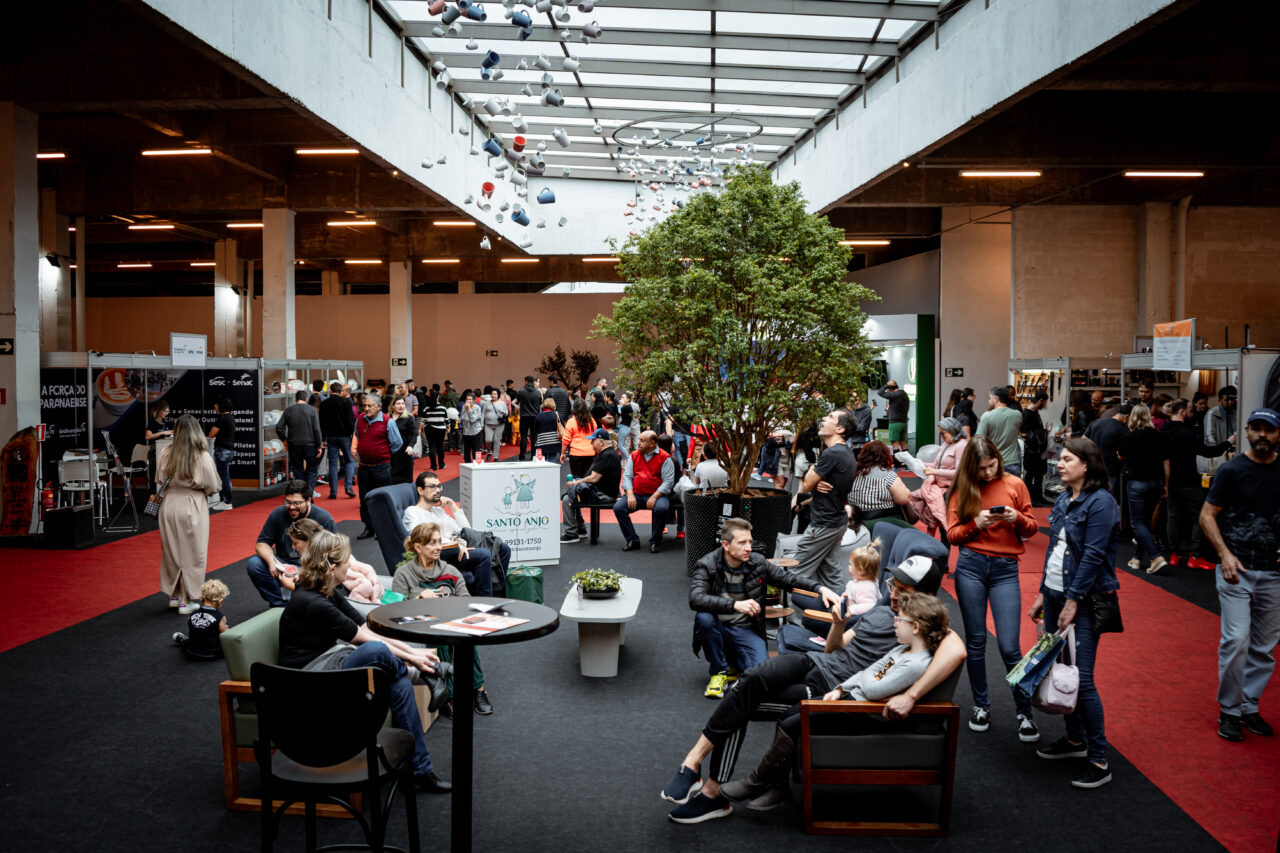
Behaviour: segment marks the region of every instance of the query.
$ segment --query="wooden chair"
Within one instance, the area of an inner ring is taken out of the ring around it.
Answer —
[[[908,720],[889,722],[871,720],[865,715],[879,715],[886,705],[880,702],[807,700],[801,703],[801,736],[804,830],[813,834],[921,836],[941,837],[949,834],[960,710],[952,700],[962,668],[962,664],[915,706]],[[937,786],[942,789],[937,821],[909,821],[821,819],[814,815],[814,786]]]

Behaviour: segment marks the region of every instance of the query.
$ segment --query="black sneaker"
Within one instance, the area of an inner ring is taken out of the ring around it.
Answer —
[[[433,771],[425,774],[415,775],[414,780],[417,787],[422,791],[433,794],[441,794],[450,793],[452,789],[451,783],[438,777]]]
[[[697,771],[681,765],[677,773],[666,785],[660,793],[661,799],[678,804],[684,804],[688,802],[691,796],[697,793],[701,788],[703,783]]]
[[[494,709],[492,704],[486,691],[477,689],[474,693],[473,704],[475,713],[479,715],[489,715],[493,713]]]
[[[629,541],[622,547],[621,551],[629,551],[638,550],[642,547],[640,543],[637,539],[636,541]]]
[[[569,532],[565,532],[560,539],[561,544],[576,544],[586,539],[586,536],[580,534]]]
[[[1262,718],[1257,712],[1243,714],[1241,719],[1244,727],[1253,734],[1270,737],[1274,735],[1274,728]]]
[[[1242,718],[1238,716],[1222,713],[1219,718],[1218,732],[1219,736],[1227,740],[1235,742],[1243,741]]]
[[[968,725],[971,730],[978,732],[988,731],[990,714],[989,711],[978,706],[973,706]]]
[[[1076,788],[1089,789],[1097,788],[1110,782],[1112,777],[1108,768],[1099,767],[1091,762],[1087,762],[1085,769],[1072,779],[1071,785]]]
[[[693,824],[729,816],[733,810],[732,804],[726,799],[722,797],[711,798],[699,793],[691,798],[689,802],[678,806],[669,812],[668,816],[672,821],[683,824]]]
[[[1020,741],[1026,743],[1032,743],[1040,741],[1040,734],[1035,724],[1029,715],[1018,715],[1019,726],[1018,727],[1018,736]]]
[[[1087,750],[1084,744],[1074,744],[1064,737],[1048,745],[1037,749],[1037,755],[1042,758],[1052,760],[1072,758],[1087,758]]]

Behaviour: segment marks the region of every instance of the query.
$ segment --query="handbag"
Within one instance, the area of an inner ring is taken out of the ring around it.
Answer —
[[[1112,633],[1124,633],[1124,628],[1117,591],[1106,592],[1094,591],[1089,594],[1089,600],[1093,613],[1093,629],[1095,634]]]
[[[1075,710],[1079,686],[1079,672],[1075,662],[1075,647],[1074,624],[1068,626],[1061,633],[1065,641],[1064,648],[1058,660],[1054,662],[1045,678],[1041,681],[1032,697],[1033,706],[1048,714],[1068,714]]]
[[[148,497],[148,501],[144,509],[144,514],[151,517],[157,517],[169,483],[171,478],[167,477],[160,486],[155,493]]]

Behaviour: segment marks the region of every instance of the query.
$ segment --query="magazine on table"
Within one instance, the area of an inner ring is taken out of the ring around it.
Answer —
[[[528,619],[518,618],[498,615],[494,613],[484,613],[465,617],[433,626],[435,629],[476,636],[483,636],[507,628],[528,622]]]

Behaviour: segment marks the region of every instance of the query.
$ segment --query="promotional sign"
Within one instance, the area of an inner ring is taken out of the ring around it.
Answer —
[[[545,565],[559,563],[561,471],[560,465],[543,462],[506,462],[461,465],[460,482],[460,503],[474,529],[491,532],[503,539],[512,551],[511,564]]]
[[[176,367],[205,367],[207,354],[207,336],[202,334],[174,333],[170,332],[170,361]]]
[[[1153,326],[1152,358],[1152,370],[1188,371],[1192,370],[1191,363],[1193,343],[1195,335],[1195,319],[1191,319],[1157,324]]]
[[[40,406],[41,420],[45,428],[43,453],[43,480],[56,482],[56,464],[67,450],[90,447],[88,432],[88,373],[86,368],[41,368]]]

